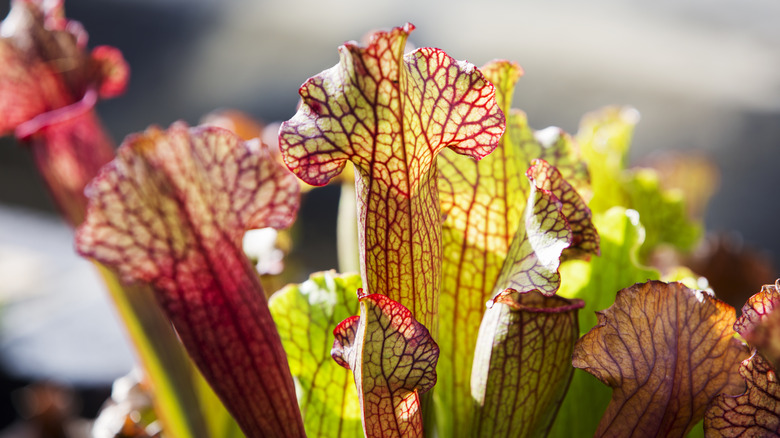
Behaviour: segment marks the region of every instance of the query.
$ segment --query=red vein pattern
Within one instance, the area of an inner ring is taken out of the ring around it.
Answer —
[[[733,337],[734,309],[704,292],[689,289],[680,283],[667,283],[652,281],[618,291],[614,305],[602,312],[597,312],[598,324],[576,343],[573,355],[573,365],[590,373],[613,389],[612,399],[597,429],[596,436],[683,437],[703,417],[708,404],[720,393],[737,394],[744,388],[738,373],[739,362],[747,355],[744,346]]]
[[[441,50],[425,48],[403,55],[407,37],[414,27],[408,24],[387,32],[375,32],[365,48],[351,41],[340,48],[340,63],[308,80],[299,90],[303,103],[294,117],[282,125],[279,136],[284,162],[299,177],[309,184],[323,185],[340,172],[348,159],[355,164],[359,231],[361,246],[361,272],[366,290],[372,293],[380,291],[409,308],[418,320],[436,333],[437,297],[440,285],[441,259],[440,221],[435,157],[445,147],[479,160],[495,148],[504,129],[504,118],[494,99],[494,88],[473,65],[454,60]]]
[[[571,246],[564,250],[564,258],[588,258],[592,255],[600,255],[599,242],[599,235],[592,222],[592,212],[571,184],[564,179],[559,170],[553,167],[545,161],[540,159],[536,159],[531,162],[531,166],[526,174],[536,187],[551,192],[562,202],[562,213],[566,218],[573,234]]]
[[[546,436],[565,394],[574,371],[570,364],[571,353],[579,335],[577,313],[584,304],[581,300],[568,300],[557,296],[547,297],[537,292],[520,294],[510,288],[498,294],[489,304],[481,325],[475,353],[476,358],[472,374],[472,394],[477,405],[475,409],[471,436],[516,438]]]
[[[486,303],[497,291],[496,282],[515,235],[524,230],[524,213],[530,191],[528,180],[523,176],[534,158],[543,158],[554,164],[565,178],[575,186],[580,193],[587,191],[588,172],[571,137],[557,128],[547,128],[541,135],[529,128],[524,112],[510,109],[516,83],[523,71],[517,64],[506,61],[493,61],[480,69],[495,86],[497,102],[507,117],[507,127],[497,149],[479,163],[446,150],[438,157],[439,177],[438,185],[444,220],[442,227],[442,288],[439,317],[441,331],[437,339],[442,351],[439,362],[440,379],[434,394],[437,401],[437,422],[442,436],[468,436],[472,408],[470,386],[473,351]]]
[[[525,212],[525,227],[519,227],[511,244],[495,287],[496,292],[509,288],[525,293],[536,290],[547,296],[555,294],[560,284],[560,276],[558,272],[562,252],[571,245],[574,234],[563,212],[563,203],[553,193],[538,186],[535,176],[538,172],[537,168],[548,166],[543,160],[536,160],[526,174],[531,184],[531,190]],[[552,173],[548,176],[560,178],[560,173]],[[549,180],[542,180],[542,184],[549,184]]]
[[[290,284],[273,294],[269,300],[269,308],[279,331],[287,356],[291,372],[296,380],[296,389],[306,431],[308,438],[355,438],[362,433],[361,415],[358,403],[359,399],[351,373],[332,361],[330,354],[333,344],[332,328],[344,319],[359,312],[359,304],[355,292],[362,284],[358,273],[338,274],[332,271],[311,274],[307,281],[300,284]]]
[[[77,231],[76,243],[78,251],[116,269],[125,281],[150,282],[190,355],[248,436],[303,437],[303,427],[284,350],[267,306],[258,277],[242,251],[240,244],[244,229],[288,226],[294,218],[298,201],[298,185],[294,177],[273,160],[267,148],[258,142],[244,142],[231,132],[216,128],[190,128],[178,122],[165,131],[152,127],[143,133],[128,137],[118,151],[118,157],[104,168],[87,190],[90,201],[86,221]]]
[[[15,0],[8,16],[0,25],[0,92],[0,136],[15,131],[18,139],[31,147],[36,164],[53,198],[67,220],[74,226],[82,222],[87,203],[83,193],[86,185],[113,156],[113,143],[104,131],[93,109],[98,97],[114,97],[124,92],[129,74],[129,68],[118,50],[105,46],[97,47],[90,53],[86,53],[87,34],[77,22],[65,19],[61,2],[43,2]]]
[[[740,373],[747,383],[747,389],[744,394],[735,397],[724,394],[718,396],[707,411],[704,418],[704,428],[706,437],[773,437],[780,436],[780,390],[775,369],[761,354],[756,352],[750,358],[743,361],[740,368]]]
[[[427,329],[414,319],[410,311],[403,306],[381,294],[364,295],[360,294],[360,315],[346,319],[334,329],[335,338],[331,355],[338,364],[352,370],[360,399],[364,431],[366,438],[423,437],[423,427],[420,396],[436,384],[436,366],[439,350]]]
[[[775,310],[780,308],[780,279],[773,285],[764,285],[759,293],[752,296],[742,308],[742,314],[733,327],[751,346],[759,350],[766,359],[776,367],[780,362],[780,311]]]

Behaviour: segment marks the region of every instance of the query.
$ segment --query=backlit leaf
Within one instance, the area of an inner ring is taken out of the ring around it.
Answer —
[[[360,436],[362,432],[360,408],[354,382],[349,372],[336,364],[331,358],[330,354],[333,343],[332,330],[339,322],[358,312],[358,300],[355,294],[362,284],[357,273],[340,275],[330,271],[312,274],[307,281],[298,285],[290,285],[272,295],[269,301],[269,308],[279,331],[290,365],[290,370],[297,383],[299,404],[303,417],[304,424],[308,438],[348,438]]]
[[[641,266],[637,261],[639,248],[644,240],[645,232],[635,211],[615,207],[602,214],[595,214],[593,220],[600,237],[601,256],[593,257],[590,261],[578,260],[569,260],[562,264],[560,270],[562,281],[558,294],[568,298],[579,298],[585,302],[585,306],[579,317],[581,334],[596,325],[596,311],[604,310],[614,302],[616,292],[625,287],[636,283],[659,279],[660,275],[657,271]],[[610,400],[610,389],[602,384],[591,375],[581,370],[575,370],[574,376],[550,436],[578,438],[582,436],[592,436]]]
[[[546,435],[557,412],[557,408],[564,396],[574,370],[570,364],[572,350],[579,335],[576,312],[584,305],[580,299],[572,301],[555,296],[547,297],[537,292],[522,294],[508,288],[491,301],[483,319],[475,354],[476,358],[471,381],[473,397],[476,403],[472,436],[489,437],[540,437]]]
[[[525,221],[524,226],[519,227],[511,244],[495,287],[496,292],[509,288],[525,293],[536,290],[548,296],[554,295],[560,285],[560,277],[558,271],[562,251],[571,246],[574,234],[563,211],[563,202],[553,193],[536,184],[548,185],[553,184],[557,186],[565,185],[571,189],[565,181],[561,182],[559,173],[542,160],[534,160],[526,175],[531,183],[531,187],[525,211]],[[570,194],[579,201],[577,193],[570,189]],[[541,175],[542,180],[536,179]]]
[[[687,252],[701,238],[703,226],[697,218],[689,218],[684,196],[679,190],[670,190],[664,188],[656,171],[652,169],[629,169],[627,164],[629,150],[634,128],[639,119],[639,114],[634,108],[614,106],[595,111],[583,117],[576,137],[592,176],[593,198],[589,204],[594,213],[602,213],[615,206],[619,206],[636,210],[647,232],[647,241],[640,251],[643,259],[661,243],[669,244]]]
[[[573,235],[571,246],[564,250],[568,258],[588,258],[592,255],[600,255],[599,236],[592,222],[592,215],[591,211],[572,185],[564,179],[559,171],[543,160],[534,160],[531,167],[526,174],[538,188],[551,192],[561,201],[562,207],[561,211],[570,227]]]
[[[359,233],[361,244],[361,272],[367,293],[381,292],[409,308],[415,317],[435,333],[441,266],[441,235],[435,157],[445,147],[478,159],[494,150],[504,129],[504,117],[494,98],[494,88],[473,65],[455,60],[439,49],[423,48],[404,55],[407,37],[414,27],[409,24],[386,32],[374,32],[365,48],[351,41],[340,47],[340,63],[308,80],[301,88],[302,105],[294,117],[282,125],[279,138],[284,161],[294,173],[310,184],[323,185],[340,172],[348,160],[355,164]]]
[[[708,404],[720,393],[733,394],[741,392],[742,383],[737,372],[738,362],[747,355],[743,345],[733,337],[734,309],[704,292],[689,289],[681,284],[652,281],[621,290],[610,308],[598,314],[599,324],[576,343],[573,355],[573,366],[587,371],[613,389],[612,399],[599,425],[596,436],[621,436],[664,437],[685,436],[703,416]]]
[[[90,203],[87,219],[77,232],[77,248],[80,253],[115,268],[126,281],[141,281],[150,283],[190,355],[248,436],[303,436],[303,427],[286,358],[254,268],[241,250],[241,238],[246,228],[285,227],[291,223],[297,208],[298,185],[294,178],[271,158],[268,150],[259,142],[243,142],[234,134],[218,128],[190,128],[178,122],[165,131],[153,127],[141,134],[128,137],[118,151],[118,157],[104,168],[87,190]]]
[[[669,244],[683,251],[690,251],[703,235],[703,223],[692,221],[688,216],[685,199],[679,190],[663,190],[658,174],[653,169],[633,169],[624,174],[623,188],[627,197],[627,205],[634,209],[639,213],[641,221],[647,230],[647,239],[642,249],[644,253],[643,257],[660,244]]]
[[[627,203],[622,187],[622,171],[627,168],[628,155],[634,128],[639,120],[639,113],[635,108],[612,106],[586,114],[581,120],[576,139],[581,148],[583,156],[588,165],[591,176],[591,184],[594,196],[589,203],[590,208],[596,213],[601,213],[615,206],[630,207]]]
[[[496,87],[496,99],[507,117],[507,128],[498,148],[479,163],[446,150],[439,155],[439,189],[444,221],[442,225],[442,288],[439,317],[441,331],[437,340],[441,348],[439,367],[441,377],[434,392],[437,422],[441,436],[468,436],[472,408],[471,403],[470,382],[473,351],[486,302],[502,289],[497,288],[496,283],[512,242],[518,234],[525,235],[524,213],[530,192],[529,182],[523,176],[534,158],[543,158],[556,167],[566,179],[580,189],[586,189],[588,175],[571,137],[555,127],[536,132],[529,127],[524,112],[510,109],[515,84],[523,72],[518,65],[507,61],[493,61],[480,69]],[[513,251],[517,252],[526,240],[520,236]]]
[[[780,280],[773,285],[764,285],[759,293],[752,296],[742,308],[742,314],[735,324],[734,329],[753,347],[759,350],[763,356],[775,367],[780,364],[780,311],[776,310],[780,307]]]
[[[706,437],[774,437],[780,435],[780,387],[774,367],[759,353],[754,353],[752,357],[743,361],[740,368],[740,373],[747,383],[747,389],[744,394],[737,396],[722,394],[717,397],[706,413],[704,421]]]
[[[369,438],[423,437],[423,427],[420,396],[436,384],[436,365],[439,349],[426,328],[414,319],[410,311],[398,303],[383,295],[374,294],[360,296],[360,316],[349,317],[334,329],[335,340],[331,354],[339,365],[352,370],[361,406],[365,436]]]
[[[557,271],[562,251],[571,244],[573,233],[563,213],[563,203],[550,191],[537,187],[538,183],[559,188],[564,185],[570,188],[557,171],[542,160],[534,160],[527,173],[532,186],[525,212],[525,223],[520,227],[511,245],[496,287],[512,287],[499,292],[482,319],[474,357],[471,379],[472,398],[477,402],[471,435],[486,436],[545,436],[550,427],[565,393],[574,370],[570,364],[571,350],[579,334],[576,312],[583,305],[582,301],[570,302],[562,298],[543,298],[556,293],[560,280]],[[580,199],[572,189],[573,198]]]
[[[684,199],[688,217],[695,219],[700,219],[704,217],[707,206],[711,198],[718,190],[720,183],[720,170],[712,158],[701,152],[666,151],[659,154],[655,154],[648,159],[642,160],[640,166],[654,169],[658,176],[661,187],[666,191],[678,191]]]

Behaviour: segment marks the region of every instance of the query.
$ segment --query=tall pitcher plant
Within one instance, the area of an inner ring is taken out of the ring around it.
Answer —
[[[660,273],[639,263],[656,245],[695,241],[700,225],[686,217],[683,203],[661,188],[656,178],[624,168],[634,118],[631,108],[608,108],[587,116],[576,137],[555,128],[531,130],[524,113],[511,107],[514,87],[523,72],[517,64],[499,59],[479,68],[430,47],[405,52],[413,24],[373,33],[365,45],[349,42],[339,48],[339,64],[307,80],[300,89],[301,103],[296,114],[280,126],[279,155],[258,139],[244,139],[227,130],[211,126],[190,127],[182,122],[129,136],[85,190],[89,202],[83,221],[75,215],[77,251],[108,267],[128,291],[139,286],[170,321],[187,353],[247,437],[408,437],[685,436],[703,419],[708,436],[732,436],[735,431],[780,427],[772,345],[777,287],[766,287],[737,324],[742,337],[759,350],[749,359],[746,346],[734,337],[735,310],[704,291],[676,282],[662,282]],[[291,226],[299,205],[299,178],[311,185],[325,185],[349,163],[354,170],[354,221],[360,262],[360,273],[321,272],[274,293],[267,301],[258,275],[241,247],[243,233],[250,228]],[[20,120],[31,117],[14,109],[26,96],[9,93],[11,82],[50,73],[15,56],[18,41],[1,39],[0,55],[12,61],[0,67],[0,109]],[[165,428],[167,436],[225,436],[225,432],[201,423],[201,427]],[[173,405],[167,407],[190,426],[199,413]],[[167,362],[162,376],[175,375],[181,363]],[[677,278],[692,286],[695,276],[678,269]],[[21,139],[31,138],[29,124],[15,130]],[[36,2],[19,1],[16,6],[35,12]],[[55,137],[37,136],[36,142],[52,146]],[[157,387],[158,392],[186,390],[179,386]]]

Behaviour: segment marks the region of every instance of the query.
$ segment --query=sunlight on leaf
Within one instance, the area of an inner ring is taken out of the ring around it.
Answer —
[[[477,344],[471,384],[473,397],[476,404],[472,436],[487,437],[538,437],[546,435],[557,412],[557,407],[562,401],[574,370],[570,365],[572,350],[579,335],[576,312],[584,305],[580,299],[572,301],[558,297],[546,297],[537,292],[520,294],[510,288],[501,293],[490,303],[483,319]]]
[[[759,350],[766,359],[775,367],[780,363],[780,311],[776,311],[780,306],[780,280],[771,285],[764,285],[759,293],[752,296],[742,308],[742,314],[735,324],[734,329],[753,347]]]
[[[639,213],[642,223],[648,231],[645,244],[642,248],[644,252],[643,257],[660,244],[669,244],[684,252],[690,251],[703,235],[703,223],[692,221],[688,216],[684,198],[680,192],[675,190],[669,191],[662,189],[658,174],[653,169],[634,169],[626,173],[622,186],[627,197],[627,205],[634,209]]]
[[[737,396],[722,394],[717,397],[705,415],[704,426],[707,437],[770,437],[780,435],[780,386],[775,369],[760,353],[754,353],[752,357],[743,361],[740,368],[740,373],[747,384],[747,389],[744,394]]]
[[[120,51],[112,47],[98,46],[90,52],[86,51],[87,33],[78,23],[66,18],[62,2],[13,1],[9,14],[0,26],[0,136],[14,132],[20,143],[28,145],[39,173],[64,219],[73,226],[81,224],[86,214],[87,202],[84,190],[89,181],[97,175],[100,168],[114,157],[113,142],[103,128],[94,110],[98,99],[116,97],[125,91],[129,76],[129,68]],[[153,298],[154,293],[147,285],[122,285],[115,273],[95,263],[129,335],[150,386],[155,391],[154,408],[161,425],[168,434],[182,438],[206,436],[203,414],[193,387],[193,380],[201,379],[179,342],[167,319]]]
[[[554,193],[537,186],[537,175],[545,175],[540,182],[544,185],[550,184],[550,177],[555,180],[554,185],[569,185],[564,181],[560,181],[560,175],[554,168],[550,169],[548,164],[542,160],[534,160],[526,175],[531,183],[531,187],[525,211],[525,226],[519,227],[511,244],[494,289],[496,293],[504,289],[511,288],[523,293],[536,290],[548,296],[554,295],[560,285],[560,277],[558,271],[562,251],[571,246],[574,234],[563,212],[563,203]],[[572,196],[579,199],[575,191]]]
[[[366,438],[423,437],[423,428],[420,396],[435,386],[437,375],[435,370],[439,349],[426,328],[414,319],[410,311],[398,303],[383,295],[375,294],[360,296],[360,315],[346,319],[334,329],[335,338],[331,355],[339,365],[352,370],[361,405],[364,431]]]
[[[559,199],[562,205],[561,210],[572,232],[572,244],[563,251],[567,258],[580,258],[589,259],[591,255],[600,255],[599,241],[600,239],[595,227],[592,222],[592,213],[573,186],[561,176],[560,172],[545,161],[536,159],[532,162],[527,174],[529,180],[533,182],[538,189],[549,191]]]
[[[444,221],[442,225],[442,288],[439,317],[441,329],[438,341],[442,351],[439,364],[441,377],[435,390],[437,425],[442,436],[468,436],[472,408],[469,384],[475,344],[485,302],[500,290],[496,283],[512,242],[516,239],[514,254],[521,250],[533,252],[526,234],[524,215],[531,187],[523,176],[534,158],[543,158],[558,169],[564,178],[579,189],[587,192],[588,174],[571,137],[555,127],[535,132],[529,127],[524,112],[510,109],[515,84],[523,72],[518,65],[507,61],[493,61],[480,69],[496,87],[496,98],[507,118],[507,129],[497,149],[478,163],[446,150],[439,155],[439,189]],[[529,266],[513,256],[513,263],[517,262],[515,273],[519,288],[522,277]],[[507,266],[505,283],[513,272]]]
[[[743,345],[733,337],[734,309],[704,292],[689,289],[681,284],[652,281],[621,290],[610,308],[598,314],[599,324],[576,343],[573,355],[573,365],[589,372],[613,389],[612,399],[599,425],[596,436],[684,436],[703,416],[708,404],[720,393],[739,394],[743,387],[737,371],[738,363],[747,355]]]
[[[612,106],[586,114],[582,119],[575,139],[582,149],[582,153],[591,174],[591,183],[594,195],[588,204],[595,213],[601,213],[614,206],[628,206],[621,186],[622,182],[622,172],[627,166],[628,156],[634,128],[639,120],[639,113],[635,108]]]
[[[279,331],[290,365],[290,370],[297,383],[299,405],[302,413],[307,436],[311,438],[349,438],[359,436],[362,432],[361,417],[355,385],[348,371],[337,365],[331,358],[330,354],[333,343],[332,330],[338,323],[356,313],[359,307],[356,292],[362,284],[358,274],[337,274],[333,271],[312,274],[307,281],[298,285],[290,285],[272,295],[269,301],[269,308]]]
[[[776,309],[780,303],[780,279],[773,285],[764,285],[759,293],[752,296],[742,308],[742,316],[734,323],[734,328],[754,349],[752,356],[741,363],[740,372],[747,386],[746,392],[737,396],[723,394],[717,397],[706,412],[704,426],[708,437],[767,437],[780,435],[780,386],[777,381],[776,364],[780,361],[778,341],[780,326]]]
[[[504,118],[495,101],[494,88],[473,65],[454,60],[439,49],[423,48],[404,55],[407,37],[414,27],[408,24],[385,32],[374,32],[365,48],[351,41],[340,48],[340,63],[308,80],[299,91],[303,101],[296,115],[282,125],[279,137],[284,161],[295,174],[310,184],[323,185],[340,172],[348,160],[355,164],[362,277],[367,293],[382,292],[410,309],[415,317],[436,333],[441,264],[441,236],[435,160],[437,154],[446,147],[479,160],[493,150],[504,130]]]
[[[616,292],[635,283],[658,279],[661,275],[656,271],[645,267],[638,263],[638,251],[644,240],[645,232],[635,211],[615,207],[602,214],[596,214],[593,219],[600,236],[601,256],[592,258],[589,262],[578,260],[569,260],[561,265],[560,272],[562,283],[558,294],[568,298],[580,298],[585,302],[585,306],[579,317],[581,334],[590,329],[597,323],[595,312],[606,309],[614,302]],[[581,370],[575,370],[573,379],[550,436],[578,438],[583,435],[592,435],[596,430],[598,423],[610,400],[610,390],[589,374]],[[589,400],[583,404],[581,400]]]
[[[297,211],[298,185],[294,177],[273,160],[267,148],[258,142],[244,142],[233,133],[217,128],[190,128],[178,122],[166,131],[153,127],[143,133],[128,137],[118,151],[118,157],[104,168],[87,190],[90,203],[86,222],[77,230],[76,246],[80,253],[115,268],[126,281],[140,281],[150,283],[188,352],[247,435],[303,436],[303,428],[286,357],[253,267],[241,250],[241,239],[246,228],[288,227]]]
[[[664,175],[652,169],[628,168],[628,154],[635,126],[639,120],[639,113],[634,108],[613,106],[589,113],[583,117],[576,137],[582,148],[582,152],[592,176],[592,184],[594,196],[588,205],[596,213],[602,213],[615,206],[620,206],[636,210],[647,231],[647,240],[640,255],[643,259],[660,244],[670,244],[682,251],[690,251],[702,236],[703,225],[699,217],[691,217],[683,195],[676,189],[665,189],[658,175]],[[698,203],[697,209],[703,208],[701,199],[690,200]]]
[[[594,312],[604,310],[613,303],[617,292],[621,289],[636,283],[659,279],[660,275],[657,271],[641,265],[638,261],[638,252],[645,239],[645,232],[637,212],[616,206],[605,213],[595,215],[593,220],[600,237],[601,257],[594,257],[589,261],[573,260],[563,263],[560,269],[562,280],[559,295],[569,298],[579,298],[585,301],[585,307],[580,318],[580,331],[584,332],[596,325],[596,317]]]

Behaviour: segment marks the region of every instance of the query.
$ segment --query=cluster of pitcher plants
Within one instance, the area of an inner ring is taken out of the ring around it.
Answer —
[[[151,420],[169,437],[392,437],[687,436],[772,436],[780,429],[780,393],[774,368],[780,361],[780,290],[772,284],[750,299],[738,320],[732,307],[717,299],[704,280],[682,265],[660,270],[645,265],[656,248],[687,252],[702,238],[701,218],[685,207],[698,201],[665,186],[655,170],[625,167],[637,111],[610,106],[586,115],[576,136],[555,128],[533,131],[522,111],[512,108],[513,90],[523,71],[513,62],[498,60],[478,68],[431,47],[405,51],[412,24],[372,33],[363,44],[348,42],[339,48],[340,63],[308,79],[300,88],[301,105],[273,136],[235,132],[211,123],[191,127],[182,122],[129,135],[116,151],[95,113],[95,101],[123,93],[130,71],[117,48],[87,48],[87,34],[79,24],[65,18],[61,1],[14,0],[0,31],[0,134],[12,134],[30,150],[55,202],[76,231],[76,251],[96,262],[137,350],[154,403],[153,419],[133,417],[140,437]],[[318,272],[302,283],[270,291],[241,245],[245,231],[257,228],[286,229],[294,223],[303,187],[341,184],[340,265],[359,272]]]

